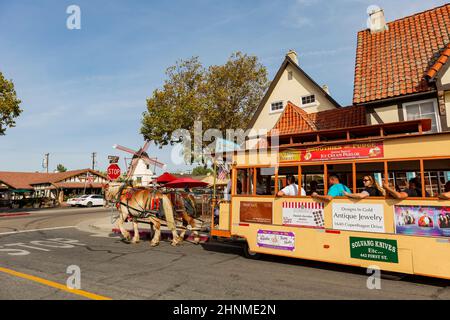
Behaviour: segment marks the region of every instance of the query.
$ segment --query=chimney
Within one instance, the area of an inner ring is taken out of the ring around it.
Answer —
[[[369,16],[368,20],[367,21],[368,29],[369,27],[371,33],[383,32],[384,31],[388,30],[388,26],[387,26],[383,9],[377,6],[373,5],[368,7],[367,12]]]
[[[329,96],[330,94],[330,93],[328,85],[323,85],[322,88]]]
[[[286,57],[287,56],[293,60],[297,65],[299,64],[298,57],[298,56],[295,50],[291,50],[287,53]]]

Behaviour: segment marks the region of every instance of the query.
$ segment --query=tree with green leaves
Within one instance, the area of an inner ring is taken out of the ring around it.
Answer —
[[[15,119],[20,115],[22,111],[19,106],[21,102],[17,97],[13,82],[6,79],[0,71],[0,135],[5,135],[6,129],[11,128],[15,126]]]
[[[181,129],[188,130],[192,138],[194,137],[194,121],[201,121],[203,131],[210,129],[219,129],[224,138],[227,129],[241,129],[245,130],[269,85],[266,68],[259,62],[257,57],[238,52],[232,54],[224,65],[216,65],[205,68],[200,62],[198,57],[180,61],[167,69],[166,74],[167,78],[162,88],[154,91],[152,97],[147,100],[147,109],[143,115],[141,133],[145,139],[150,140],[161,146],[176,143],[180,141],[171,141],[173,131]],[[212,141],[202,141],[202,147],[209,145]]]
[[[195,176],[201,176],[210,174],[214,173],[212,172],[214,171],[209,168],[205,168],[204,166],[198,166],[192,170],[192,175]]]
[[[56,170],[59,172],[66,172],[67,170],[67,169],[64,165],[60,164],[58,164]]]

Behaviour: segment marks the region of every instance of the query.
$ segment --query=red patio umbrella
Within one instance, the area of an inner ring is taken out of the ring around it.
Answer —
[[[167,172],[166,172],[160,176],[156,179],[156,182],[159,184],[165,184],[173,181],[178,179],[176,177]]]
[[[170,182],[165,185],[165,187],[172,188],[184,188],[205,187],[209,184],[201,181],[186,177],[187,178],[180,178],[176,180]]]

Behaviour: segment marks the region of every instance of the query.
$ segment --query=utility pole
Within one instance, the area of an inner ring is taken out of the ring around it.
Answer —
[[[97,153],[93,152],[92,155],[92,170],[95,170],[95,161]]]
[[[44,155],[44,159],[43,168],[45,168],[47,173],[48,173],[49,169],[49,153],[48,153]]]

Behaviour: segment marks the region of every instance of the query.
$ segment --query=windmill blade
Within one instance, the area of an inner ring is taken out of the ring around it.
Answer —
[[[147,139],[144,145],[141,149],[142,153],[146,152],[150,145],[150,141],[148,140]]]
[[[134,173],[138,163],[138,158],[133,158],[130,163],[130,164],[127,174],[127,178],[130,178]]]
[[[135,155],[137,155],[137,152],[129,148],[119,145],[115,144],[114,146],[113,144],[113,148],[129,153]]]
[[[152,159],[148,157],[144,157],[140,158],[147,164],[150,165],[154,165],[164,170],[167,168],[167,165],[154,159]]]

